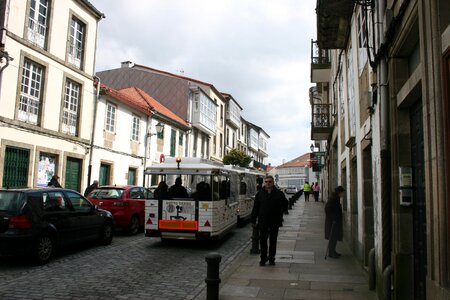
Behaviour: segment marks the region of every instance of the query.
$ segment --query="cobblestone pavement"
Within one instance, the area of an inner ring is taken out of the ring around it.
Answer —
[[[194,299],[205,287],[206,267],[205,256],[211,252],[217,252],[222,255],[221,272],[226,269],[231,263],[250,243],[251,231],[251,226],[248,224],[241,228],[237,228],[220,241],[212,242],[173,241],[169,243],[162,243],[160,239],[144,237],[142,233],[135,236],[128,236],[117,234],[110,246],[85,245],[80,247],[62,250],[47,266],[34,266],[18,258],[0,258],[0,300],[17,299],[175,299]]]

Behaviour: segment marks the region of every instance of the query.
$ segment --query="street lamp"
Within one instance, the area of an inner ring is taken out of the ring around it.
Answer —
[[[159,122],[155,125],[155,127],[157,132],[152,134],[153,133],[148,134],[151,136],[152,135],[156,135],[162,133],[163,129],[164,129],[164,125]]]
[[[314,152],[314,148],[315,148],[313,144],[311,144],[310,148],[311,152]]]

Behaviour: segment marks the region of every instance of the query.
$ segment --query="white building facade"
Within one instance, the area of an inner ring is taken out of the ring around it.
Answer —
[[[87,161],[86,156],[89,151],[95,96],[93,77],[97,34],[97,24],[104,15],[87,1],[41,0],[43,1],[3,1],[0,13],[2,22],[1,41],[2,65],[0,79],[0,174],[1,186],[45,186],[53,175],[59,175],[62,186],[80,191],[86,186]]]

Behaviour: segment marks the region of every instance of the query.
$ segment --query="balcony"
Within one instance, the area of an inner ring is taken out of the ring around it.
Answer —
[[[333,128],[334,124],[332,124],[331,119],[331,104],[324,104],[312,103],[312,107],[311,140],[327,140],[332,133]]]
[[[329,50],[324,50],[319,47],[317,41],[311,40],[311,82],[314,83],[328,82],[330,80],[331,68],[331,64],[329,56]]]
[[[349,33],[351,18],[355,1],[351,0],[317,0],[317,5],[316,9],[317,15],[317,35],[318,39],[317,42],[321,49],[344,49],[346,46]]]

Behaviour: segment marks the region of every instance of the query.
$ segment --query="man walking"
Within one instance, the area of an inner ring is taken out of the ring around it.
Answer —
[[[274,178],[269,175],[264,178],[264,185],[261,190],[258,191],[256,195],[251,217],[252,225],[253,227],[258,226],[260,237],[261,259],[260,266],[264,266],[268,260],[270,265],[275,265],[276,246],[279,227],[282,226],[283,212],[287,209],[288,201],[283,192],[278,189],[274,186]],[[269,238],[269,250],[267,242]]]
[[[91,192],[97,188],[99,184],[98,180],[94,180],[92,184],[90,185],[85,189],[84,195],[86,198],[89,194]]]

